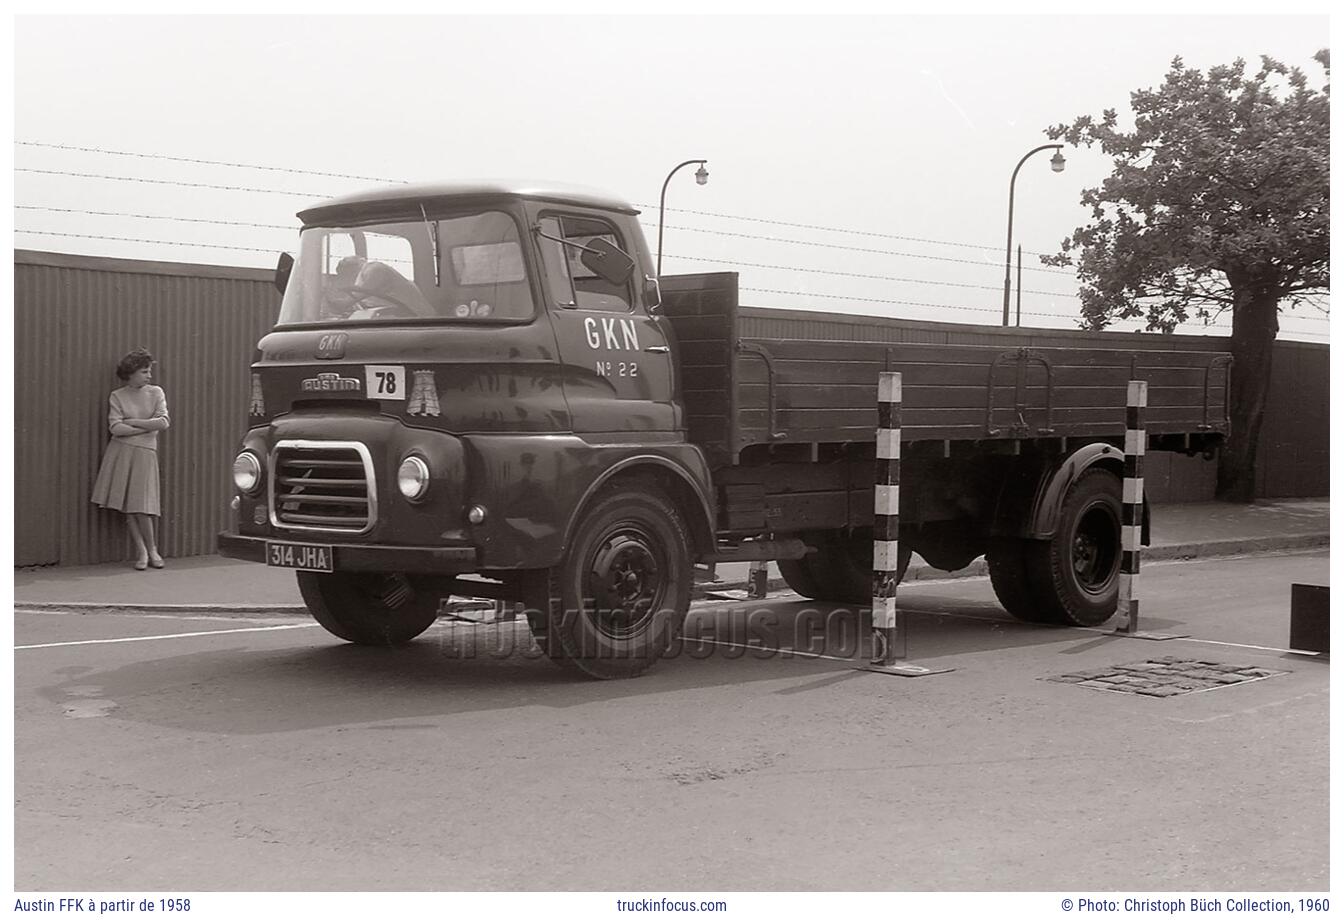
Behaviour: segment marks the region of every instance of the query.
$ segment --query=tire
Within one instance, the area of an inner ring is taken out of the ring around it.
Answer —
[[[807,557],[799,559],[781,559],[776,562],[782,578],[792,591],[804,597],[814,599],[820,599],[823,593],[819,583],[812,573],[807,561]]]
[[[1009,614],[1021,621],[1035,623],[1056,623],[1049,611],[1045,610],[1037,599],[1037,594],[1030,581],[1027,563],[1030,541],[1012,538],[994,538],[985,559],[993,589],[1000,603]]]
[[[437,617],[443,582],[431,576],[413,576],[381,574],[324,573],[298,572],[297,578],[301,596],[315,620],[334,636],[359,645],[392,647],[408,643],[429,628]]]
[[[559,565],[538,575],[525,603],[534,637],[548,657],[593,679],[616,679],[636,677],[658,662],[680,635],[690,604],[693,574],[688,530],[679,512],[662,491],[650,481],[634,479],[610,489],[582,512],[582,518]]]
[[[1067,625],[1088,627],[1100,625],[1114,614],[1118,603],[1118,577],[1122,561],[1120,523],[1122,519],[1122,492],[1120,480],[1110,471],[1094,467],[1084,472],[1069,489],[1062,504],[1056,534],[1048,541],[1034,542],[1027,549],[1027,570],[1039,607],[1053,621]]]
[[[835,531],[818,532],[804,536],[804,541],[815,546],[815,550],[800,560],[792,560],[799,582],[795,584],[785,566],[785,561],[779,561],[781,574],[792,589],[803,596],[822,601],[867,605],[872,601],[872,549],[873,537],[871,528],[860,528],[851,532]],[[911,548],[903,541],[898,547],[898,582],[904,578],[911,556]]]

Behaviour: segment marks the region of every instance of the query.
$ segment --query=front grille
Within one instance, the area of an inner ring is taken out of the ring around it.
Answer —
[[[370,528],[375,508],[371,499],[374,490],[365,454],[353,446],[282,445],[273,453],[272,506],[275,523],[298,528],[360,532]]]

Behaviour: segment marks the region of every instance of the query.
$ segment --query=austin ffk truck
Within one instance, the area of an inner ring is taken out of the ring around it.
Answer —
[[[407,643],[429,627],[452,596],[492,597],[524,608],[534,640],[550,659],[598,679],[637,676],[673,646],[688,609],[697,565],[772,558],[793,590],[808,598],[867,606],[870,598],[877,382],[882,370],[903,374],[899,562],[913,552],[938,569],[955,570],[985,555],[994,590],[1007,612],[1025,621],[1093,626],[1111,618],[1117,606],[1126,382],[1148,380],[1147,450],[1211,456],[1227,435],[1228,358],[1215,352],[1178,350],[1160,336],[1027,331],[742,306],[734,272],[658,278],[634,207],[616,197],[573,187],[495,183],[398,186],[337,198],[303,211],[297,258],[282,257],[276,281],[284,293],[276,327],[260,341],[252,369],[249,425],[232,468],[236,493],[230,527],[217,538],[221,554],[293,570],[314,619],[338,638],[370,646]]]

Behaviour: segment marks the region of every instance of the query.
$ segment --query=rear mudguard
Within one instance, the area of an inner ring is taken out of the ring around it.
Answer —
[[[1051,465],[1023,462],[1006,480],[1000,490],[991,533],[995,536],[1048,540],[1054,536],[1058,523],[1060,509],[1070,487],[1088,469],[1099,466],[1113,471],[1117,477],[1123,476],[1124,451],[1111,444],[1096,442],[1082,447]],[[1144,494],[1141,539],[1144,546],[1150,543],[1150,517],[1148,499]]]

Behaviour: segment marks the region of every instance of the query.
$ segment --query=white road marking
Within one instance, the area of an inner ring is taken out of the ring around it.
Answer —
[[[1319,696],[1323,693],[1328,695],[1329,690],[1322,691],[1312,691],[1285,699],[1245,708],[1231,712],[1218,714],[1210,717],[1198,719],[1186,719],[1167,717],[1167,720],[1187,724],[1203,724],[1243,715],[1247,715],[1264,710],[1294,703],[1313,697]],[[1236,683],[1228,686],[1238,686]]]
[[[250,627],[227,630],[213,630],[187,633],[85,640],[17,646],[15,650],[25,650],[103,644],[179,639],[232,634],[237,633],[257,632],[287,630],[318,627],[317,623],[300,623],[261,627]]]
[[[765,646],[755,645],[749,645],[706,639],[693,639],[683,637],[683,641],[688,643],[693,642],[701,644],[708,644],[726,647],[765,651],[785,657],[795,656],[831,660],[853,664],[867,662],[857,658],[847,658],[803,651],[785,647],[774,649]]]

